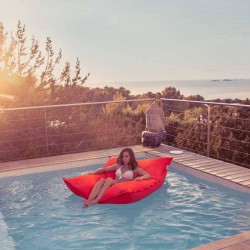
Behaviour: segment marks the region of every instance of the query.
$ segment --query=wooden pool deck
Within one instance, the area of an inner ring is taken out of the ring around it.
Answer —
[[[207,244],[194,248],[190,249],[193,250],[249,250],[250,248],[250,231],[249,231],[229,237],[225,238],[221,240],[217,241]]]
[[[145,152],[154,156],[165,157],[169,156],[173,157],[175,167],[194,175],[200,178],[236,189],[250,194],[250,169],[244,168],[233,164],[210,158],[191,152],[183,150],[181,154],[171,154],[171,151],[179,149],[166,145],[162,145],[157,148],[147,148],[140,145],[132,146],[135,153]],[[80,167],[82,162],[89,161],[91,165],[91,159],[106,158],[118,155],[122,148],[115,148],[111,149],[102,150],[63,155],[40,158],[9,162],[0,163],[0,178],[11,176],[16,176],[34,173],[53,171],[63,169],[74,168],[78,166]],[[250,231],[227,238],[202,246],[192,249],[199,250],[217,250],[221,249],[226,250],[241,250],[250,249]]]
[[[175,162],[181,165],[183,170],[188,169],[190,173],[194,173],[194,175],[207,176],[208,179],[212,179],[209,177],[216,177],[217,182],[223,185],[228,183],[230,186],[239,190],[249,192],[250,190],[250,167],[246,168],[236,165],[208,157],[184,150],[182,154],[174,155],[169,152],[176,150],[181,150],[167,145],[163,145],[155,150],[151,150],[150,153],[160,156],[170,156],[174,157],[174,162]]]
[[[174,162],[184,167],[183,168],[187,167],[190,171],[195,170],[200,173],[207,174],[218,177],[222,180],[232,184],[236,184],[240,187],[246,188],[250,190],[250,169],[245,168],[218,160],[187,151],[183,151],[183,153],[178,155],[171,154],[170,151],[179,149],[166,145],[161,145],[160,147],[153,149],[144,147],[140,145],[132,146],[135,152],[145,152],[159,157],[170,156],[174,158]],[[51,171],[71,167],[72,163],[75,166],[85,160],[89,160],[102,157],[117,156],[122,148],[114,148],[110,149],[86,152],[71,154],[55,156],[40,158],[17,161],[0,163],[0,178],[3,177],[15,175],[19,175],[36,172]]]

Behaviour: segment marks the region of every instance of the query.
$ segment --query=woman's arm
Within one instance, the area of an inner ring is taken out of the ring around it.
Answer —
[[[140,181],[148,179],[152,178],[151,177],[151,175],[142,169],[141,168],[137,168],[136,170],[136,174],[141,176],[139,177],[137,177],[133,180],[136,181]]]
[[[95,174],[103,173],[106,172],[110,171],[114,171],[119,167],[117,166],[119,165],[115,164],[108,167],[102,168],[97,169],[94,173]]]

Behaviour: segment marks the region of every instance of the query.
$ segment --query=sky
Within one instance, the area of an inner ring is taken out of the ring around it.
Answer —
[[[6,31],[15,31],[19,19],[26,27],[27,37],[30,41],[33,35],[44,49],[47,36],[51,37],[56,51],[62,48],[64,61],[69,60],[73,65],[77,57],[80,58],[83,74],[91,73],[88,83],[109,82],[141,81],[184,80],[217,79],[243,79],[250,78],[250,0],[97,0],[0,0],[0,20],[3,24]]]

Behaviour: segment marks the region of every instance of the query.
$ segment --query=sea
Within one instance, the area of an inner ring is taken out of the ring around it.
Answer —
[[[212,80],[178,80],[168,81],[170,80],[162,81],[138,81],[116,82],[96,83],[86,84],[86,86],[91,87],[102,87],[106,86],[118,88],[123,87],[129,90],[132,95],[136,95],[145,93],[150,92],[154,93],[158,92],[162,92],[166,87],[174,87],[181,92],[180,93],[186,97],[193,95],[201,95],[205,100],[224,99],[236,99],[245,100],[246,98],[250,99],[250,79],[223,79],[219,80],[216,79]]]

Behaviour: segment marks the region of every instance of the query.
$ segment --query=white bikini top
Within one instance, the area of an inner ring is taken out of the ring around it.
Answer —
[[[121,167],[117,169],[115,175],[116,173],[116,179],[117,177],[120,181],[123,177],[124,178],[131,180],[133,179],[133,172],[132,170],[128,170],[124,173],[122,173],[122,167],[124,166],[121,166]]]

